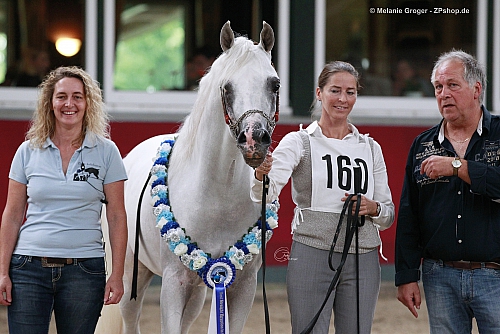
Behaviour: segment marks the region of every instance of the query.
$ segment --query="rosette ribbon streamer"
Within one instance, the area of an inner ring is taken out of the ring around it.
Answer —
[[[208,334],[214,333],[221,334],[229,334],[229,318],[227,315],[227,300],[225,291],[226,289],[223,283],[217,283],[213,291],[210,319],[209,323]],[[213,324],[216,323],[216,325]]]

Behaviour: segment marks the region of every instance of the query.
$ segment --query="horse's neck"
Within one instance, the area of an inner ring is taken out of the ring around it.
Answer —
[[[234,180],[237,180],[248,175],[250,168],[244,161],[236,145],[235,139],[231,135],[229,130],[223,119],[223,111],[216,105],[206,106],[206,109],[199,119],[189,117],[188,122],[198,122],[195,124],[186,123],[180,133],[174,151],[181,150],[182,152],[177,155],[173,154],[172,166],[176,171],[181,170],[186,173],[189,169],[191,177],[198,177],[200,182],[208,186],[212,183],[225,184],[229,187],[234,186]],[[179,162],[184,166],[178,166]],[[241,181],[245,183],[246,179]]]
[[[250,200],[250,184],[251,168],[245,163],[241,154],[238,150],[235,142],[222,118],[222,122],[212,121],[204,121],[198,128],[197,133],[181,132],[174,147],[169,172],[169,183],[172,206],[177,208],[176,217],[186,224],[195,224],[191,216],[202,211],[203,216],[210,221],[216,221],[222,217],[226,220],[238,221],[228,228],[228,232],[240,234],[241,224],[246,225],[252,223],[246,219],[240,219],[242,217],[254,219],[255,204]],[[179,205],[187,207],[189,212],[180,211]],[[185,147],[186,143],[191,143],[194,147]],[[190,152],[185,155],[179,154],[181,150],[185,153]],[[202,233],[209,233],[204,229]],[[188,139],[194,139],[192,143]]]

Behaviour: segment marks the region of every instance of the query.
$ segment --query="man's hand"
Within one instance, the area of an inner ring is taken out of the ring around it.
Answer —
[[[433,155],[424,160],[421,165],[420,173],[425,174],[432,179],[436,179],[442,176],[453,176],[453,169],[452,162],[454,159],[454,157],[449,157]]]
[[[410,282],[412,283],[405,284],[398,286],[398,292],[397,296],[398,300],[408,308],[415,318],[418,318],[418,314],[417,310],[420,310],[421,300],[420,290],[417,282]]]

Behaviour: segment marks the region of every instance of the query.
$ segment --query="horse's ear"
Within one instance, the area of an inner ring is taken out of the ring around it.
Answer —
[[[224,25],[221,30],[220,38],[220,42],[222,49],[224,52],[230,49],[234,44],[234,34],[230,26],[230,21],[227,21]]]
[[[272,49],[274,45],[275,40],[274,36],[274,32],[272,28],[267,22],[263,21],[263,27],[260,36],[260,44],[266,52],[270,52]]]

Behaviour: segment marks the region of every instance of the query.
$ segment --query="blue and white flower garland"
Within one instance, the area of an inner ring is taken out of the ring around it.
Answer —
[[[224,284],[227,288],[235,279],[235,269],[242,270],[245,264],[250,262],[255,254],[259,254],[261,246],[261,218],[256,222],[241,239],[228,249],[223,256],[217,259],[213,259],[210,254],[206,253],[193,242],[176,220],[171,209],[168,196],[167,173],[169,159],[175,140],[164,140],[158,149],[151,173],[152,177],[151,194],[153,202],[153,212],[156,217],[156,225],[160,230],[161,235],[173,253],[178,256],[183,264],[191,270],[196,271],[203,279],[206,285],[213,288],[218,279],[218,268],[223,267],[224,271]],[[273,230],[278,224],[278,203],[267,204],[266,213],[266,243],[272,236]]]

